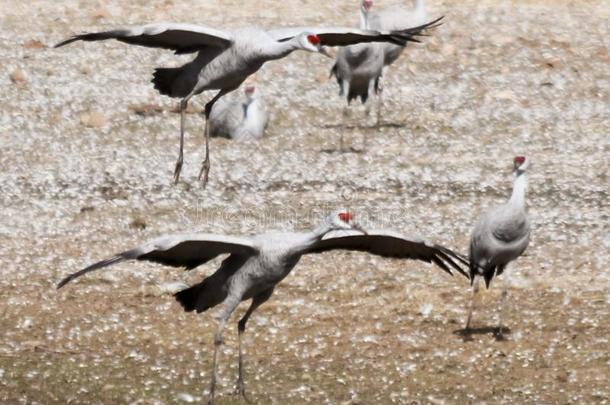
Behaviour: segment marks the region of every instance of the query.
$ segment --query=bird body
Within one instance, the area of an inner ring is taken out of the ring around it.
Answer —
[[[237,140],[252,139],[259,139],[263,137],[269,118],[264,101],[260,94],[259,90],[254,86],[246,86],[245,91],[245,100],[239,100],[223,98],[218,101],[212,108],[209,118],[210,124],[210,136],[224,137]]]
[[[380,44],[358,44],[340,48],[337,54],[335,63],[331,70],[331,74],[334,75],[340,87],[340,95],[346,95],[348,105],[354,99],[359,97],[364,105],[367,101],[371,90],[377,92],[379,79],[382,75],[384,55]]]
[[[178,68],[160,68],[156,69],[152,80],[156,89],[163,94],[181,98],[180,150],[174,173],[174,181],[178,183],[183,161],[183,153],[185,118],[186,109],[189,101],[193,96],[208,90],[220,90],[205,106],[206,126],[205,134],[206,154],[199,177],[203,177],[202,184],[206,185],[210,166],[209,155],[209,133],[208,118],[212,107],[216,101],[226,94],[234,90],[250,75],[257,71],[267,61],[279,59],[297,49],[326,54],[325,46],[344,46],[364,42],[390,42],[402,45],[409,41],[416,41],[415,37],[428,27],[434,26],[440,19],[422,26],[393,32],[383,32],[345,28],[318,28],[314,27],[286,28],[266,31],[256,28],[245,28],[232,31],[224,31],[192,24],[164,23],[117,29],[109,31],[77,35],[59,43],[56,47],[64,46],[78,40],[91,41],[114,39],[134,45],[170,49],[179,54],[196,53],[196,57],[190,62]]]
[[[156,87],[161,93],[169,96],[182,98],[190,95],[196,95],[208,90],[236,89],[249,76],[259,70],[265,62],[281,58],[298,48],[301,38],[295,37],[288,41],[282,42],[277,42],[265,31],[254,27],[239,29],[226,34],[231,40],[231,46],[223,49],[213,48],[206,48],[198,52],[195,59],[180,68],[157,69],[157,71],[171,71],[173,75],[160,76],[156,75],[153,81]]]
[[[478,286],[479,277],[483,277],[488,289],[494,277],[503,274],[507,265],[521,256],[528,246],[530,238],[530,222],[526,210],[525,195],[527,187],[527,171],[530,161],[521,155],[514,158],[514,173],[515,179],[511,196],[507,202],[488,211],[480,217],[475,226],[471,236],[469,258],[471,284],[473,285],[473,292],[465,330],[469,330],[472,318]],[[500,319],[497,335],[502,338],[502,312],[508,292],[505,284],[504,284],[500,309]]]
[[[386,231],[367,233],[354,220],[354,214],[339,210],[329,215],[314,230],[307,232],[269,232],[249,237],[239,237],[209,234],[166,235],[97,263],[70,275],[59,282],[58,289],[74,279],[95,270],[128,260],[145,260],[190,269],[205,263],[222,254],[229,254],[216,271],[199,283],[176,293],[175,297],[186,311],[203,312],[219,304],[220,310],[216,317],[219,322],[214,340],[215,347],[210,396],[213,401],[217,368],[217,348],[222,342],[222,333],[226,323],[240,302],[252,299],[250,306],[238,323],[240,342],[238,387],[244,396],[241,342],[241,337],[250,316],[259,306],[270,298],[275,288],[293,269],[303,255],[339,249],[369,252],[380,256],[420,260],[435,264],[450,275],[454,269],[465,275],[462,266],[468,264],[460,255],[444,247]],[[341,231],[345,233],[335,235],[332,231]]]

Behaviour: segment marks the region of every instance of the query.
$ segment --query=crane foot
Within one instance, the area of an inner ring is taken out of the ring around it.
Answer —
[[[234,395],[238,395],[240,396],[239,400],[241,404],[243,399],[246,403],[253,403],[250,399],[246,394],[245,385],[243,380],[239,379],[238,379],[234,393]]]
[[[174,181],[174,184],[178,184],[180,177],[182,167],[183,163],[183,159],[182,156],[180,156],[176,163],[176,164],[173,177]]]

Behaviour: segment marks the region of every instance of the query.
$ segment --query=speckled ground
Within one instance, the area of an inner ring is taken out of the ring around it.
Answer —
[[[213,139],[211,181],[205,191],[195,181],[202,156],[202,116],[189,114],[183,182],[177,188],[170,183],[178,147],[179,116],[173,112],[175,101],[157,95],[149,82],[153,66],[174,66],[184,59],[167,52],[111,43],[79,44],[57,50],[49,46],[71,34],[121,25],[163,20],[205,23],[213,27],[349,24],[357,22],[356,1],[225,1],[103,2],[34,0],[30,2],[3,0],[0,30],[0,403],[177,403],[202,400],[208,383],[214,325],[210,315],[186,315],[161,286],[174,281],[193,283],[213,270],[218,261],[189,273],[147,264],[127,264],[87,277],[57,293],[53,287],[61,276],[159,234],[194,230],[246,234],[265,229],[305,229],[315,225],[325,212],[343,205],[355,210],[365,224],[422,236],[466,252],[470,229],[482,210],[502,201],[510,193],[512,156],[526,153],[533,161],[528,198],[533,225],[532,243],[524,256],[509,269],[511,300],[507,308],[508,341],[496,342],[486,328],[495,326],[501,280],[481,298],[483,309],[474,315],[481,332],[466,342],[456,333],[463,325],[470,291],[466,279],[448,276],[425,264],[387,260],[362,254],[335,253],[305,258],[276,291],[276,295],[253,316],[246,336],[248,389],[255,403],[608,403],[610,313],[609,232],[610,66],[610,9],[604,1],[430,1],[430,15],[446,15],[446,23],[422,44],[413,47],[388,74],[383,126],[377,131],[358,105],[344,127],[336,84],[327,79],[331,60],[302,52],[266,66],[256,78],[273,115],[267,138],[257,144]],[[236,376],[236,332],[230,327],[221,358],[220,403],[238,403],[231,394]],[[341,130],[352,147],[359,149],[367,138],[366,153],[335,153]]]

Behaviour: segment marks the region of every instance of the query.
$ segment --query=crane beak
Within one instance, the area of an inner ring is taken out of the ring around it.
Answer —
[[[323,55],[329,58],[333,58],[333,56],[329,53],[328,48],[324,46],[320,46],[318,49],[318,52]]]
[[[363,233],[364,235],[368,235],[368,233],[363,227],[356,223],[352,223],[351,225],[352,229],[356,230]]]

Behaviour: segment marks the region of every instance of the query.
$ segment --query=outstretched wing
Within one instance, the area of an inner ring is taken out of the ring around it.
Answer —
[[[109,31],[82,34],[74,36],[59,43],[54,47],[60,47],[79,40],[86,41],[95,41],[111,39],[115,39],[129,44],[174,50],[176,54],[193,53],[208,47],[224,49],[230,46],[233,41],[229,33],[211,28],[192,24],[170,23],[159,23],[127,28],[121,28]]]
[[[430,263],[434,263],[447,273],[452,274],[452,269],[468,277],[463,267],[468,268],[468,262],[465,257],[447,248],[418,239],[405,237],[388,231],[377,231],[366,234],[350,232],[346,235],[330,236],[325,237],[311,248],[307,253],[320,253],[337,249],[363,251],[384,257],[420,260]]]
[[[182,235],[172,235],[164,236],[148,242],[136,248],[118,254],[110,258],[94,264],[68,276],[61,280],[57,287],[59,289],[72,280],[85,274],[117,263],[129,260],[141,260],[150,261],[176,267],[183,267],[187,269],[191,269],[205,263],[222,254],[229,253],[247,256],[258,254],[258,250],[250,240],[236,237],[210,234],[184,234]]]
[[[274,39],[279,42],[286,41],[302,33],[309,33],[317,35],[320,39],[323,46],[346,46],[366,42],[388,42],[403,46],[408,42],[420,42],[416,37],[425,35],[424,31],[439,26],[443,16],[433,21],[416,27],[401,30],[391,31],[380,31],[364,30],[352,28],[336,27],[325,28],[311,27],[305,27],[283,28],[268,31],[268,34]]]

